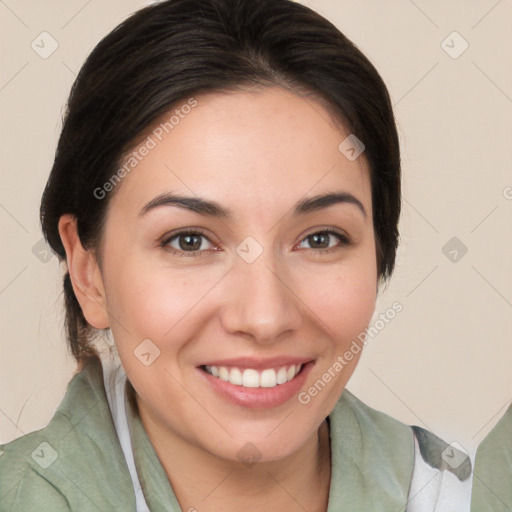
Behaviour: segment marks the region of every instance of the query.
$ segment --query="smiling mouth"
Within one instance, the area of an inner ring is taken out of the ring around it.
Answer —
[[[284,384],[293,380],[301,371],[304,366],[302,363],[295,365],[288,365],[277,368],[271,368],[260,371],[251,368],[243,369],[235,367],[230,368],[223,366],[211,366],[207,365],[201,366],[202,370],[214,377],[237,386],[249,388],[272,388]]]

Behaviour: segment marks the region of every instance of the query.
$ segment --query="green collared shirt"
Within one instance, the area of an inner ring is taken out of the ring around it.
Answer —
[[[113,511],[136,512],[135,492],[125,457],[118,439],[107,399],[100,359],[91,359],[81,372],[76,374],[70,382],[65,396],[47,427],[19,438],[0,447],[0,511],[25,512]],[[392,511],[398,512],[406,509],[414,462],[414,438],[411,428],[385,415],[366,406],[346,390],[329,416],[331,443],[331,479],[328,512]],[[166,474],[131,401],[126,399],[126,413],[137,472],[147,504],[152,512],[182,512]]]
[[[479,446],[476,455],[473,482],[471,512],[512,512],[512,406],[510,406],[505,414]]]

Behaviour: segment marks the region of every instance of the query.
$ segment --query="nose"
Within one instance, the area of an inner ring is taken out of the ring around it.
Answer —
[[[229,274],[229,282],[226,287],[228,296],[221,313],[221,321],[225,330],[231,334],[249,339],[261,344],[269,344],[284,338],[299,328],[303,320],[300,308],[300,299],[297,295],[288,273],[283,270],[278,271],[271,257],[264,257],[265,252],[254,262],[248,263],[240,259],[235,263],[235,267]]]

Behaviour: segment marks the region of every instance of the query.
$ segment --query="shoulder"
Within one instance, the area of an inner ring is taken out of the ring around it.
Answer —
[[[387,445],[387,450],[397,454],[397,447],[400,447],[400,453],[406,452],[414,458],[420,458],[422,462],[436,470],[450,472],[461,481],[465,480],[470,476],[472,468],[469,456],[458,447],[450,444],[431,432],[421,427],[407,425],[389,416],[366,405],[349,392],[345,390],[337,406],[339,410],[348,409],[361,429],[361,435],[374,440],[371,444]]]
[[[25,452],[32,448],[31,441],[35,440],[30,434],[21,439],[17,440],[4,446],[0,446],[0,451],[4,452],[0,456],[0,510],[8,510],[14,512],[23,512],[33,510],[63,512],[67,512],[72,510],[65,496],[54,486],[52,482],[45,479],[43,475],[37,472],[29,461],[19,455],[17,448]],[[42,460],[51,456],[42,446],[40,450]],[[13,443],[17,443],[16,450],[13,449]]]
[[[9,505],[5,509],[16,511],[41,510],[55,511],[66,510],[109,510],[114,503],[124,506],[123,510],[131,510],[133,489],[127,466],[114,427],[104,388],[102,366],[98,358],[89,361],[82,371],[74,376],[68,385],[66,394],[49,424],[44,428],[21,437],[0,447],[0,503]]]
[[[499,459],[507,463],[503,467],[512,472],[512,405],[510,405],[506,412],[491,431],[481,443],[477,451],[477,461],[486,457],[491,457],[494,459]]]
[[[475,477],[473,486],[472,511],[506,511],[512,510],[512,404],[503,416],[487,436],[480,444],[477,450],[475,464]]]
[[[338,474],[348,475],[353,489],[359,488],[367,501],[358,509],[368,509],[379,504],[378,510],[400,509],[407,506],[407,510],[418,512],[435,510],[438,502],[458,506],[464,504],[457,510],[467,510],[470,490],[471,461],[467,455],[430,432],[420,427],[412,427],[366,405],[346,389],[330,415],[332,446],[334,459],[342,470]]]

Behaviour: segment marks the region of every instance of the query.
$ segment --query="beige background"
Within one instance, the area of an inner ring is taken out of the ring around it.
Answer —
[[[378,303],[381,313],[398,300],[404,309],[370,341],[349,388],[370,405],[409,423],[423,426],[471,450],[499,418],[512,399],[512,154],[510,148],[512,137],[512,4],[510,0],[453,1],[303,0],[338,26],[372,60],[387,84],[394,103],[402,143],[404,180],[404,210],[401,224],[402,240],[396,273]],[[55,256],[45,263],[43,254],[33,248],[41,238],[38,222],[38,203],[51,166],[66,98],[80,65],[102,36],[145,2],[133,0],[52,0],[8,0],[0,3],[1,73],[0,79],[1,137],[0,229],[1,235],[0,283],[1,346],[0,361],[0,442],[5,442],[46,425],[63,396],[75,367],[67,352],[63,335],[59,266]],[[45,30],[58,42],[58,49],[44,60],[30,46]],[[453,253],[454,247],[442,248],[454,236],[469,249],[464,256]],[[454,59],[441,46],[455,55],[467,41],[469,48]]]

